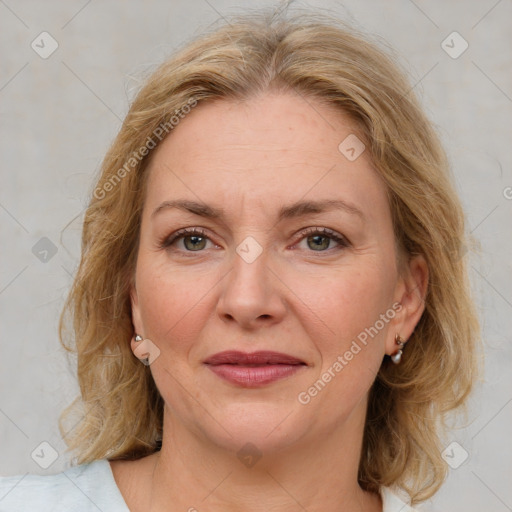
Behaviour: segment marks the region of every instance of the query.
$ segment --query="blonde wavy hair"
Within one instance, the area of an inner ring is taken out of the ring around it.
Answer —
[[[183,115],[184,106],[219,99],[247,100],[264,91],[288,92],[327,103],[352,118],[358,126],[375,167],[386,182],[397,244],[405,255],[423,254],[428,264],[430,275],[425,310],[407,346],[407,356],[398,367],[385,358],[370,392],[358,478],[362,489],[378,493],[380,486],[396,486],[408,492],[413,504],[430,498],[446,478],[446,466],[441,456],[443,432],[447,429],[447,412],[463,407],[479,372],[478,356],[479,328],[469,289],[464,253],[466,246],[463,211],[451,183],[447,158],[405,75],[388,51],[338,21],[314,14],[260,13],[239,17],[191,42],[159,67],[147,80],[133,102],[118,135],[104,158],[101,173],[84,218],[81,261],[61,319],[60,333],[63,346],[75,353],[81,395],[64,414],[61,428],[69,447],[75,451],[79,464],[99,459],[137,459],[158,450],[162,434],[163,402],[148,369],[135,358],[129,346],[133,333],[129,293],[135,270],[148,161],[150,157],[149,138],[158,146],[158,129],[166,126],[171,136],[177,118]]]

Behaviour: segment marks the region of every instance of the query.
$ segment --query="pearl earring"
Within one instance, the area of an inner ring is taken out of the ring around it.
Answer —
[[[399,364],[401,360],[405,344],[404,340],[399,336],[401,335],[396,334],[395,337],[395,342],[399,347],[399,349],[395,353],[390,356],[393,363],[395,364]]]

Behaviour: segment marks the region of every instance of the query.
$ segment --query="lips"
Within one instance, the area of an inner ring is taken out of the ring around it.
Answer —
[[[290,376],[307,366],[305,362],[293,356],[287,354],[270,351],[261,351],[250,353],[246,353],[238,351],[225,351],[214,355],[205,360],[204,363],[208,368],[218,376],[238,386],[251,388],[263,386]]]
[[[215,366],[225,364],[249,366],[276,365],[280,364],[287,365],[296,365],[305,364],[303,361],[290,355],[271,351],[260,351],[251,353],[247,353],[236,351],[226,351],[214,355],[208,358],[204,363]]]

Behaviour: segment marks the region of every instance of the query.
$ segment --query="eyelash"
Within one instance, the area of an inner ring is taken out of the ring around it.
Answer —
[[[324,251],[310,251],[315,252],[325,253],[332,250],[338,250],[346,248],[350,246],[349,241],[343,236],[332,230],[328,228],[322,227],[311,227],[307,228],[300,232],[301,237],[298,243],[309,236],[318,235],[325,236],[335,241],[338,245],[337,247],[331,248]]]
[[[299,233],[300,239],[293,245],[296,245],[309,236],[317,235],[326,236],[339,244],[337,247],[327,249],[323,251],[315,251],[311,250],[311,252],[325,253],[334,250],[338,250],[346,248],[350,246],[350,242],[343,236],[328,228],[322,227],[311,227],[305,229]],[[184,228],[179,230],[162,240],[159,245],[161,249],[169,248],[177,241],[183,239],[188,236],[198,236],[212,241],[208,236],[203,228],[194,228]],[[185,251],[184,252],[192,253],[197,252],[202,252],[201,250],[197,251]]]
[[[206,238],[210,240],[210,239],[206,234],[205,230],[201,228],[184,228],[179,230],[167,237],[162,240],[160,244],[160,248],[167,248],[171,246],[175,242],[180,239],[182,239],[188,236],[198,236]],[[193,251],[187,251],[190,252],[195,252]]]

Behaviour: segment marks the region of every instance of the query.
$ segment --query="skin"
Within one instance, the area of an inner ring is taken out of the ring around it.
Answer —
[[[381,497],[361,490],[357,478],[368,393],[385,355],[396,353],[395,333],[408,340],[422,314],[428,278],[427,264],[419,255],[399,268],[385,186],[373,168],[367,151],[351,162],[337,149],[341,141],[357,131],[348,118],[335,109],[293,94],[266,93],[243,102],[223,100],[197,106],[157,148],[150,164],[132,301],[134,330],[160,350],[151,365],[152,375],[165,402],[163,450],[139,461],[111,462],[114,476],[131,511],[222,511],[382,511]],[[292,354],[308,364],[292,376],[257,389],[242,388],[219,378],[202,363],[207,357],[230,348],[243,351],[271,350]],[[298,401],[298,394],[307,390],[346,352],[360,332],[371,326],[398,301],[403,307],[306,406]],[[341,200],[360,210],[361,215],[338,209],[277,219],[281,207],[302,201]],[[217,220],[169,206],[152,215],[163,202],[184,199],[224,210]],[[192,238],[180,238],[166,248],[160,243],[179,229],[201,227],[207,240],[195,239],[202,249],[191,252]],[[247,238],[252,236],[263,252],[250,264],[235,251]],[[261,457],[251,468],[241,462],[236,453],[249,442]],[[318,238],[302,231],[307,228],[328,228],[349,241],[342,245],[323,233]]]

